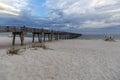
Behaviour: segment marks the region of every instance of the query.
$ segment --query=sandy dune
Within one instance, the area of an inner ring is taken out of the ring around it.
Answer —
[[[0,80],[120,80],[120,41],[112,42],[107,42],[100,40],[66,40],[61,41],[55,41],[50,43],[46,43],[47,47],[51,48],[47,50],[40,49],[37,50],[29,49],[19,54],[21,55],[15,55],[11,56],[6,54],[6,49],[1,49],[0,52]],[[1,43],[3,41],[0,41],[0,45]]]

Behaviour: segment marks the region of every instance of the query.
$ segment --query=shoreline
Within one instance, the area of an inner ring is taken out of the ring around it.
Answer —
[[[12,45],[12,40],[13,38],[12,37],[4,36],[0,36],[0,49],[7,48],[11,47]],[[49,41],[45,41],[45,43],[50,43],[48,42],[53,43],[56,41],[56,42],[63,41],[73,41],[71,40],[75,41],[74,40],[78,41],[76,40],[81,41],[102,41],[107,42],[102,39],[76,39],[78,38],[74,39],[62,40],[55,41],[57,40]],[[27,46],[25,45],[29,45],[33,44],[32,41],[32,37],[25,37],[25,39],[23,47]],[[15,46],[18,47],[22,47],[20,44],[20,38],[18,37],[16,37],[16,42]],[[39,43],[37,38],[35,38],[35,43]],[[120,40],[118,39],[119,40],[115,40],[115,42],[119,42]]]

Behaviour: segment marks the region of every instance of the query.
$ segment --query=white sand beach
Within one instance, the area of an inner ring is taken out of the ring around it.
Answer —
[[[115,42],[106,42],[102,40],[61,40],[57,41],[49,42],[45,43],[47,47],[51,48],[46,50],[39,48],[38,50],[30,49],[25,50],[27,51],[22,52],[18,55],[6,55],[7,49],[0,49],[0,80],[120,80],[120,42],[119,40]],[[4,37],[0,37],[0,45],[4,46],[5,45],[11,45],[11,42],[12,38]],[[26,42],[31,42],[32,40],[33,39],[27,38],[26,37]],[[19,39],[17,39],[16,43],[19,43]]]

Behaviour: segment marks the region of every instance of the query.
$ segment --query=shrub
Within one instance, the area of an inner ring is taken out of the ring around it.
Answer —
[[[21,50],[13,47],[7,50],[7,54],[8,54],[15,55],[13,54],[18,55],[18,52]]]
[[[33,43],[31,47],[35,49],[36,50],[39,48],[41,48],[41,44],[38,44],[34,43],[34,45]]]
[[[42,42],[41,46],[43,49],[47,49],[46,45],[43,43]]]
[[[44,43],[38,44],[34,44],[36,43],[32,44],[32,49],[33,47],[36,51],[38,48],[47,49],[48,49]]]

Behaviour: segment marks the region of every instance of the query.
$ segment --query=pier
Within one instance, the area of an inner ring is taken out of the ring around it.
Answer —
[[[59,31],[51,30],[43,29],[35,28],[31,28],[23,26],[23,27],[9,26],[0,26],[0,33],[5,32],[11,32],[13,36],[11,37],[13,37],[12,44],[13,45],[15,45],[15,41],[16,35],[19,35],[21,43],[21,45],[24,45],[24,38],[27,33],[32,33],[32,43],[36,42],[35,41],[35,35],[37,35],[38,41],[39,42],[41,43],[46,41],[46,37],[48,41],[59,40],[63,40],[75,38],[81,36],[81,34],[77,33],[67,32]]]

